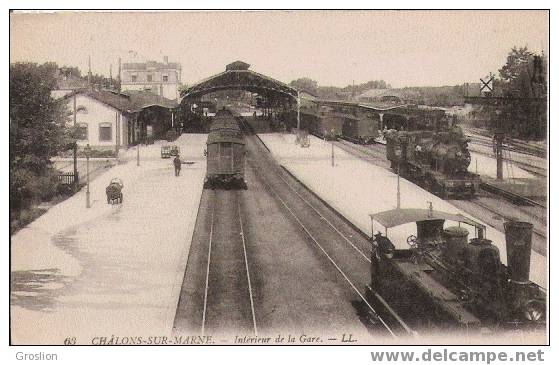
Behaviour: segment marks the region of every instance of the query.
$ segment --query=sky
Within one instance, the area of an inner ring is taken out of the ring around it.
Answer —
[[[182,64],[182,83],[191,84],[225,70],[225,65],[238,59],[251,64],[251,69],[287,83],[299,77],[310,77],[323,86],[343,86],[381,79],[395,87],[456,85],[466,82],[476,82],[490,72],[496,73],[505,62],[507,54],[513,46],[527,46],[532,51],[548,53],[549,17],[546,11],[270,11],[207,12],[101,12],[11,13],[10,18],[10,61],[55,62],[62,66],[77,66],[86,74],[90,54],[92,72],[108,76],[111,65],[114,77],[117,73],[118,57],[123,62],[153,60],[163,61],[163,56]]]

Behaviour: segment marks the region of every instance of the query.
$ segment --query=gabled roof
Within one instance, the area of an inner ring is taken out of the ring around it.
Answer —
[[[179,105],[174,101],[146,91],[133,91],[121,92],[106,90],[87,90],[77,90],[60,98],[63,99],[67,99],[77,94],[84,95],[123,112],[131,113],[140,111],[151,106],[158,106],[170,109],[174,108]]]

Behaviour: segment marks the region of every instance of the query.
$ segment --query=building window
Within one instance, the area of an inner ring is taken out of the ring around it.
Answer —
[[[131,80],[132,82],[136,82],[137,80],[137,75],[131,75]]]
[[[99,126],[99,141],[111,141],[112,139],[112,125],[109,123],[101,123]]]
[[[153,76],[150,74],[147,75],[147,80],[148,82],[152,82],[153,80]]]
[[[168,75],[163,75],[163,82],[168,82]]]
[[[77,135],[77,139],[80,140],[88,140],[88,124],[83,123],[79,123],[81,124],[78,124]]]

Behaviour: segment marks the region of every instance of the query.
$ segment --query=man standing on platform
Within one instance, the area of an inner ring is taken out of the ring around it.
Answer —
[[[181,167],[181,163],[180,156],[178,155],[174,158],[173,162],[175,170],[175,176],[179,176],[180,174]]]

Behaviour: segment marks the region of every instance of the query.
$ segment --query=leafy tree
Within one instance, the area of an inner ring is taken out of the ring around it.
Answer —
[[[81,72],[78,67],[77,67],[64,66],[59,69],[61,75],[68,76],[72,76],[76,77],[81,78]]]
[[[105,76],[97,74],[95,74],[91,76],[91,80],[90,80],[92,85],[107,89],[118,89],[120,85],[118,79],[114,78],[113,79],[105,77]],[[87,74],[82,77],[84,80],[88,80],[88,78]]]
[[[292,81],[288,84],[298,90],[305,91],[314,95],[318,94],[317,93],[318,86],[318,82],[309,78],[305,77],[294,80]]]
[[[523,71],[533,55],[533,52],[528,51],[527,47],[513,47],[507,56],[507,60],[505,64],[499,71],[500,77],[504,80],[509,82],[519,77]]]
[[[65,126],[67,118],[66,104],[55,101],[50,95],[56,84],[56,76],[57,65],[53,63],[47,63],[40,65],[33,63],[16,63],[10,65],[9,101],[10,105],[9,115],[10,125],[9,135],[10,177],[10,191],[11,207],[17,210],[30,204],[32,200],[42,198],[41,193],[46,191],[52,182],[52,172],[50,158],[59,151],[66,148],[68,141]]]

